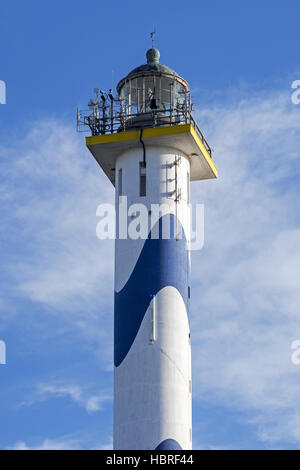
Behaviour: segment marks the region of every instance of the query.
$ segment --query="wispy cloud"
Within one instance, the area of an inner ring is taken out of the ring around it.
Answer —
[[[100,201],[113,201],[113,188],[91,156],[84,149],[84,143],[69,126],[52,122],[46,122],[36,126],[22,143],[17,144],[9,156],[10,164],[7,170],[14,186],[10,188],[10,212],[7,217],[10,223],[15,222],[16,231],[22,225],[22,239],[25,249],[21,251],[21,257],[14,258],[14,270],[18,273],[16,280],[21,291],[32,299],[56,307],[70,310],[75,302],[83,301],[86,296],[94,295],[96,286],[106,284],[112,273],[111,258],[103,255],[114,248],[107,242],[103,247],[96,237],[96,208]]]
[[[22,440],[18,441],[7,449],[10,450],[80,450],[84,449],[89,448],[93,450],[108,450],[112,449],[112,438],[110,435],[104,442],[99,444],[91,441],[89,436],[84,436],[79,438],[74,435],[68,435],[66,436],[61,436],[54,439],[50,439],[48,438],[44,439],[39,442],[31,443],[29,444]]]
[[[300,109],[290,104],[289,94],[276,94],[242,101],[234,106],[227,106],[202,111],[199,116],[209,130],[208,134],[213,144],[220,177],[218,181],[201,183],[193,187],[194,200],[205,202],[206,214],[206,240],[203,252],[193,253],[192,277],[194,281],[192,307],[192,326],[194,369],[194,393],[200,399],[249,413],[258,426],[258,438],[264,441],[277,442],[289,440],[297,445],[298,440],[299,416],[294,412],[299,406],[298,390],[300,375],[300,369],[292,365],[290,359],[292,338],[300,338],[299,316],[300,312],[300,218],[299,205],[295,203],[299,198],[300,154]],[[272,432],[277,421],[277,431]]]
[[[1,236],[4,241],[1,270],[3,303],[0,312],[0,322],[7,322],[16,309],[15,305],[17,300],[23,301],[26,299],[38,304],[52,314],[58,314],[64,323],[81,331],[89,341],[94,342],[94,350],[101,349],[103,363],[110,365],[112,360],[111,331],[112,326],[113,278],[113,241],[100,242],[96,236],[96,208],[100,202],[113,202],[113,187],[93,158],[85,148],[83,135],[78,136],[73,127],[61,122],[49,121],[35,124],[28,135],[16,141],[14,146],[0,148],[0,162],[2,173],[5,177],[1,185],[0,195],[2,195],[1,214]]]
[[[13,446],[8,448],[8,450],[80,450],[80,441],[69,439],[44,439],[41,443],[34,445],[27,445],[25,441],[20,441],[16,442]]]
[[[30,406],[38,402],[45,401],[52,398],[61,398],[65,397],[70,398],[73,402],[82,407],[89,413],[92,413],[103,409],[103,404],[108,401],[112,400],[111,393],[103,391],[95,393],[91,393],[89,388],[73,384],[68,384],[61,382],[55,382],[53,383],[40,383],[38,384],[34,393],[30,398],[22,403],[22,405]]]

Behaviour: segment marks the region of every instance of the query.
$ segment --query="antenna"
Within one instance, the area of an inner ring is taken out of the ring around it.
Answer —
[[[154,48],[154,43],[155,29],[154,25],[153,24],[153,28],[151,33],[150,34],[152,41],[152,48]]]
[[[100,98],[102,99],[103,105],[105,105],[106,99],[105,92],[102,90],[100,90]]]
[[[112,70],[112,78],[111,89],[114,89],[114,70]]]

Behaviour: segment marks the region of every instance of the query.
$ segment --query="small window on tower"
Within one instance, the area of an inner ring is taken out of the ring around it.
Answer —
[[[140,197],[142,197],[146,196],[146,165],[144,162],[140,162],[139,170],[140,172]]]
[[[118,172],[118,195],[119,197],[122,196],[122,169],[119,169]]]

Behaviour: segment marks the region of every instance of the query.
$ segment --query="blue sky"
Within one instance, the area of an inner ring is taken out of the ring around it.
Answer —
[[[212,147],[221,178],[192,185],[192,201],[205,203],[205,247],[192,255],[193,425],[194,448],[222,448],[300,448],[300,405],[299,396],[300,368],[291,363],[291,341],[300,338],[300,215],[299,208],[300,106],[291,102],[291,82],[300,79],[300,68],[298,51],[300,6],[296,1],[276,2],[192,1],[185,5],[178,1],[152,2],[145,7],[138,1],[112,3],[68,1],[46,3],[8,1],[1,8],[0,24],[1,56],[0,78],[7,86],[7,103],[0,106],[0,196],[1,202],[0,337],[7,345],[7,365],[0,365],[0,448],[110,448],[112,440],[112,336],[113,308],[113,243],[96,239],[96,208],[99,202],[113,202],[113,189],[84,146],[84,137],[75,131],[76,106],[85,107],[94,87],[108,89],[133,68],[144,62],[153,22],[157,32],[155,42],[161,53],[161,62],[173,68],[189,82],[196,107],[197,120]]]

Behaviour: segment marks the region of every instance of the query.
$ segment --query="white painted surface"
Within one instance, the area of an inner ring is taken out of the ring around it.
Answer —
[[[114,449],[154,449],[164,440],[170,438],[177,440],[183,449],[191,449],[190,431],[191,427],[191,397],[189,381],[191,377],[189,327],[186,309],[181,296],[175,288],[169,286],[161,290],[156,297],[156,311],[157,321],[156,340],[152,345],[150,341],[152,334],[152,304],[148,309],[136,338],[129,352],[119,367],[115,368],[114,397]]]
[[[151,345],[152,327],[152,304],[148,308],[132,347],[121,364],[115,368],[114,383],[114,449],[155,449],[163,439],[176,439],[183,449],[191,449],[191,360],[188,316],[184,302],[179,292],[173,286],[166,286],[156,295],[156,341]],[[146,160],[147,188],[146,197],[139,197],[139,162],[143,160],[142,146],[122,154],[117,160],[116,175],[122,167],[122,193],[128,197],[128,206],[135,203],[144,203],[150,211],[152,204],[167,204],[171,213],[177,216],[184,228],[187,240],[190,236],[189,223],[189,210],[187,204],[187,176],[190,168],[188,159],[167,148],[157,147],[146,148]],[[129,240],[116,240],[115,253],[115,289],[118,293],[129,279],[146,240]],[[175,170],[174,161],[179,155],[181,159],[177,171],[178,190],[181,190],[181,198],[176,207],[174,199],[175,179]],[[118,207],[118,195],[116,191],[116,210]],[[127,319],[130,321],[130,311]]]
[[[146,197],[139,197],[139,162],[143,160],[142,146],[141,148],[128,151],[120,156],[117,161],[116,170],[116,175],[121,167],[122,169],[122,179],[123,195],[127,195],[128,206],[137,203],[141,203],[147,206],[148,212],[151,208],[151,204],[167,204],[169,208],[169,213],[176,214],[184,229],[186,238],[189,242],[190,236],[190,218],[189,209],[187,205],[187,174],[190,168],[188,159],[184,156],[171,151],[171,150],[159,147],[146,148],[146,157],[147,167],[146,171],[147,179],[147,190]],[[140,239],[134,240],[129,239],[124,242],[124,240],[116,241],[115,250],[115,289],[117,293],[123,288],[133,270],[144,244],[145,240]],[[173,164],[178,154],[181,158],[181,162],[177,169],[178,187],[182,195],[176,210],[174,198],[175,182],[175,168]],[[118,193],[116,190],[116,212],[118,215]],[[151,227],[151,217],[149,214],[149,231]],[[133,219],[129,217],[129,223]]]

